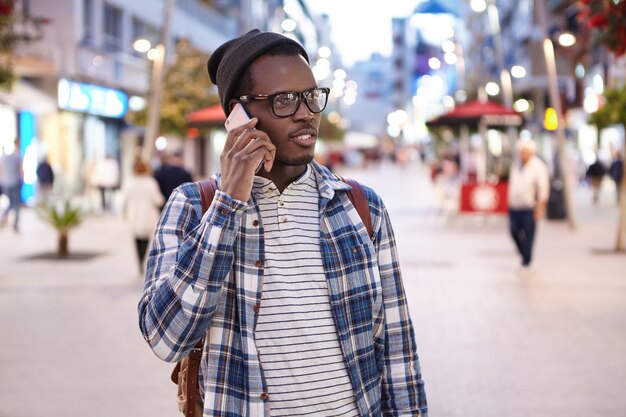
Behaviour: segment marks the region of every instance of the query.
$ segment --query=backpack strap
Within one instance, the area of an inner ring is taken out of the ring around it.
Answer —
[[[204,213],[207,211],[211,204],[217,189],[217,184],[215,180],[211,178],[208,178],[195,183],[198,189],[201,198],[202,208],[202,212]]]
[[[369,236],[373,239],[373,230],[371,218],[371,214],[368,201],[360,184],[353,179],[338,177],[344,182],[352,187],[352,189],[346,191],[350,200],[355,207],[368,232]]]

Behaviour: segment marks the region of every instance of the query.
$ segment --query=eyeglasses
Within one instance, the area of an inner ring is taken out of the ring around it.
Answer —
[[[238,97],[240,101],[247,103],[259,100],[266,100],[270,101],[273,114],[277,117],[289,117],[296,113],[302,100],[306,104],[307,108],[313,113],[319,113],[323,111],[327,104],[328,96],[330,88],[315,88],[302,92],[283,92],[267,95],[246,95]]]

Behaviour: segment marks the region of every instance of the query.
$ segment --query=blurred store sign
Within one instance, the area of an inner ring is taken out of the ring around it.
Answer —
[[[29,203],[35,195],[35,185],[37,178],[36,174],[37,160],[37,156],[35,143],[36,119],[35,115],[29,111],[21,111],[18,116],[19,118],[19,136],[20,154],[23,160],[23,183],[21,191],[22,200]]]
[[[58,84],[58,104],[61,109],[91,114],[100,116],[116,118],[121,118],[125,116],[128,110],[128,98],[127,94],[120,90],[108,88],[101,86],[61,79]]]
[[[464,213],[475,212],[486,214],[502,214],[507,212],[507,197],[508,183],[491,184],[483,183],[465,183],[461,185],[460,202],[460,212]]]

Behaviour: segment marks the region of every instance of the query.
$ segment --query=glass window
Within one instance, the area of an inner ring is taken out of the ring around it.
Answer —
[[[103,22],[103,40],[105,48],[108,48],[114,50],[118,50],[122,49],[122,11],[110,5],[106,4],[104,5]]]
[[[84,41],[91,42],[94,40],[93,25],[93,16],[94,10],[93,0],[83,0],[83,37]]]

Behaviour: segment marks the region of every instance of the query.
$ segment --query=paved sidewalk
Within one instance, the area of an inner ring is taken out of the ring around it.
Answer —
[[[514,274],[518,261],[504,219],[451,218],[444,222],[434,203],[434,194],[425,169],[386,166],[367,170],[353,170],[343,173],[374,187],[386,201],[396,233],[406,289],[416,330],[431,416],[459,417],[484,416],[503,417],[626,416],[626,398],[622,393],[626,380],[626,256],[609,253],[614,243],[617,213],[608,188],[598,208],[590,205],[591,196],[587,189],[577,190],[575,197],[579,226],[575,232],[562,222],[543,221],[539,227],[533,275],[524,278]],[[44,417],[177,416],[174,385],[168,379],[172,366],[154,357],[139,334],[136,309],[142,282],[137,270],[133,241],[125,225],[115,215],[94,217],[70,234],[70,248],[89,260],[41,260],[37,255],[55,250],[56,233],[40,222],[31,210],[25,210],[20,234],[0,229],[0,330],[6,341],[0,352],[0,417]]]
[[[433,191],[425,172],[388,168],[385,175],[372,171],[351,174],[376,187],[386,201],[396,230],[407,293],[416,330],[431,416],[496,417],[626,416],[626,398],[623,393],[626,382],[626,255],[610,254],[616,236],[617,212],[610,189],[606,190],[600,205],[592,208],[590,191],[583,188],[576,190],[574,201],[579,225],[574,232],[562,221],[542,221],[539,227],[535,250],[534,270],[531,276],[521,277],[515,273],[519,260],[509,235],[506,218],[484,219],[465,216],[452,217],[444,223],[433,203]]]

